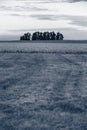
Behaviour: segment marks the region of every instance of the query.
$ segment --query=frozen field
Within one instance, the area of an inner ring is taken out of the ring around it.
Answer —
[[[8,43],[4,44],[0,43],[0,130],[87,130],[87,44],[74,44],[58,43],[52,44],[46,43],[42,44],[38,43],[31,43],[33,44],[27,43],[13,43],[15,44]]]

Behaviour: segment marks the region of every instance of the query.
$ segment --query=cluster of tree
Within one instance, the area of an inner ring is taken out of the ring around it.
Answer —
[[[29,33],[25,33],[24,35],[20,37],[20,40],[31,40],[31,34]]]
[[[62,33],[56,32],[58,33],[52,32],[34,32],[31,36],[31,33],[25,33],[22,37],[21,35],[20,40],[63,40],[64,37]]]

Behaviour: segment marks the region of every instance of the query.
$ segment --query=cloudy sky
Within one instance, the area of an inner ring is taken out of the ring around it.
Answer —
[[[49,30],[59,31],[63,33],[65,37],[65,39],[87,39],[87,0],[0,0],[0,40],[7,39],[18,39],[21,34],[28,31],[42,31],[46,30],[51,31]]]

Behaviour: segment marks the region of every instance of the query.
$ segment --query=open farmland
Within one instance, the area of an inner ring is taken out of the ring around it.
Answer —
[[[40,43],[13,43],[15,44],[7,43],[0,43],[0,130],[87,130],[87,44],[70,43],[53,43]]]

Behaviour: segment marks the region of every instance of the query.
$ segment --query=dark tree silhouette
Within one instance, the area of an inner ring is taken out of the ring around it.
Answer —
[[[50,32],[49,35],[49,40],[56,40],[56,36],[55,32]]]
[[[33,33],[32,38],[32,40],[36,40],[36,33]]]
[[[31,35],[29,32],[24,34],[24,35],[20,37],[20,40],[63,40],[64,37],[63,34],[58,32],[56,34],[53,30],[53,32],[35,32]]]
[[[60,33],[59,38],[59,40],[63,40],[64,37],[63,34]]]
[[[56,35],[56,40],[59,40],[60,35],[59,31]]]
[[[20,37],[20,40],[31,40],[31,34],[29,33],[25,33],[24,35]]]
[[[44,40],[43,35],[43,33],[41,32],[39,32],[39,40]]]

